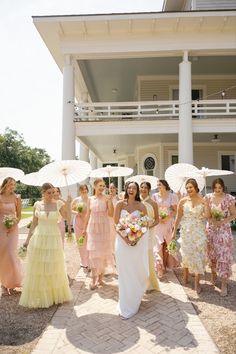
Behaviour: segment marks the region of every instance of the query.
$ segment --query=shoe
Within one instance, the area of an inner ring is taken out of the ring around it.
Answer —
[[[227,284],[222,284],[220,295],[222,297],[224,297],[228,295],[227,286]]]
[[[91,290],[95,290],[97,287],[97,285],[92,283],[89,285],[89,289]]]

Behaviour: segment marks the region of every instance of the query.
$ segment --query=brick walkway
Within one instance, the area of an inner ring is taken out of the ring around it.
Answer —
[[[122,320],[117,314],[116,309],[118,293],[117,279],[111,276],[105,277],[106,285],[94,291],[88,289],[90,278],[85,276],[81,269],[72,287],[75,302],[60,306],[52,319],[51,323],[43,334],[32,354],[52,354],[97,353],[103,354],[108,353],[133,353],[142,354],[165,353],[204,353],[211,354],[219,351],[200,320],[173,272],[169,272],[165,281],[160,284],[161,292],[154,292],[144,296],[139,312],[129,320]]]

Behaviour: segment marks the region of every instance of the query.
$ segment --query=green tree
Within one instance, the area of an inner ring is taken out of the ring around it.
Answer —
[[[25,174],[38,171],[42,167],[50,162],[50,157],[47,153],[45,149],[36,148],[32,148],[26,145],[22,134],[21,136],[17,131],[6,128],[4,134],[0,135],[0,167],[9,167],[18,168],[24,171]],[[21,194],[22,198],[38,198],[40,195],[39,189],[36,187],[27,186],[19,183],[17,187],[17,192]]]

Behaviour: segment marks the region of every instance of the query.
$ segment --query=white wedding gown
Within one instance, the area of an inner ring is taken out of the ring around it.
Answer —
[[[135,246],[131,246],[127,245],[120,235],[117,235],[116,240],[116,262],[118,275],[119,293],[118,310],[120,315],[124,318],[130,318],[138,312],[142,298],[146,289],[147,289],[149,273],[148,252],[148,232],[146,232]],[[129,214],[126,210],[122,209],[120,217],[125,217]],[[131,213],[136,217],[140,217],[140,210],[136,210]]]

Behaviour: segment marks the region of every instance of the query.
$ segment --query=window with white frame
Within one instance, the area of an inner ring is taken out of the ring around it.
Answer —
[[[236,152],[232,151],[232,152],[225,151],[227,152],[219,152],[219,168],[223,170],[230,170],[228,171],[236,172],[235,167],[236,156]]]
[[[157,166],[157,162],[156,158],[154,154],[150,153],[150,154],[145,155],[143,159],[143,164],[142,168],[143,168],[145,174],[147,175],[154,176]]]

